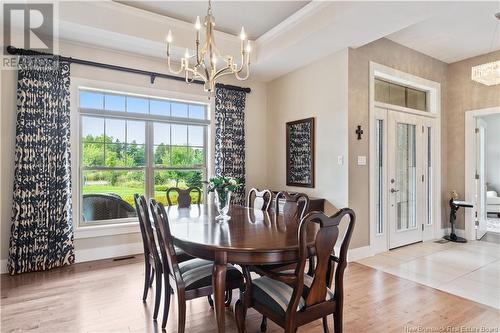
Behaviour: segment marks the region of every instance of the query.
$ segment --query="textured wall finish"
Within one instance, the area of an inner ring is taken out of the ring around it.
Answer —
[[[461,199],[465,197],[465,112],[467,111],[500,106],[500,85],[488,86],[482,84],[471,80],[471,67],[480,64],[494,61],[500,59],[500,51],[495,52],[454,63],[449,65],[447,78],[448,86],[446,97],[447,101],[446,118],[448,149],[442,151],[447,153],[447,157],[450,168],[446,172],[446,186],[443,184],[444,193],[448,193],[453,190],[457,191]],[[457,227],[464,230],[464,211],[462,210],[457,213]]]

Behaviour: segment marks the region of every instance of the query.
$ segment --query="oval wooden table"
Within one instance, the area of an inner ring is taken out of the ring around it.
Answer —
[[[167,208],[169,222],[174,244],[192,256],[214,261],[213,285],[214,291],[214,304],[219,332],[224,332],[225,314],[224,304],[226,273],[226,263],[245,265],[272,264],[298,261],[298,243],[297,234],[298,224],[296,220],[284,221],[282,214],[276,218],[274,214],[235,205],[231,206],[229,213],[231,219],[227,221],[219,221],[214,218],[218,215],[215,205],[207,204],[198,206],[193,204],[190,208],[178,208],[174,206]],[[313,242],[314,232],[307,232],[313,238],[308,241]],[[311,227],[316,228],[312,223]]]

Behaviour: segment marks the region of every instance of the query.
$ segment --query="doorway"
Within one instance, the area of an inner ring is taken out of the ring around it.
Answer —
[[[500,233],[500,144],[500,107],[494,108],[470,111],[466,112],[466,152],[465,156],[466,164],[466,200],[474,204],[474,208],[466,216],[465,231],[467,239],[483,240],[497,237]]]
[[[434,183],[433,146],[434,124],[435,120],[424,116],[401,112],[389,108],[375,107],[376,125],[376,141],[377,151],[375,163],[378,167],[377,176],[378,181],[375,186],[378,187],[377,208],[378,228],[381,233],[386,221],[388,237],[388,249],[394,248],[422,241],[433,236],[433,191]]]

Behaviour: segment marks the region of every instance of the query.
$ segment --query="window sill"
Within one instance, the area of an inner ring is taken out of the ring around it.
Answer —
[[[139,222],[128,222],[130,223],[112,224],[105,225],[83,226],[76,226],[74,234],[74,239],[78,239],[93,238],[98,237],[119,235],[123,234],[127,234],[140,233]]]

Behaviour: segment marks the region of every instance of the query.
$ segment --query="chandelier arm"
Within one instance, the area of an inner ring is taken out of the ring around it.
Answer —
[[[250,72],[249,68],[249,64],[246,64],[246,75],[244,77],[240,77],[239,73],[242,71],[236,72],[234,73],[236,78],[241,81],[248,79]],[[242,68],[243,70],[243,65]]]
[[[233,73],[232,69],[228,66],[227,66],[223,68],[222,68],[215,73],[213,77],[213,80],[220,76],[222,72],[223,73],[227,71],[229,71],[231,72],[227,74],[231,74]]]
[[[195,78],[194,72],[192,77],[190,81],[189,76],[190,71],[186,71],[185,74],[185,82],[188,84],[190,84],[194,82]]]
[[[184,69],[184,62],[182,58],[181,60],[181,66],[179,70],[176,70],[172,69],[171,64],[170,56],[167,57],[167,62],[168,68],[171,73],[176,74],[176,75],[181,73]]]
[[[230,71],[220,73],[219,72],[217,76],[212,79],[215,80],[223,76],[230,75],[236,75],[234,74],[236,73],[229,69],[231,68],[227,68],[225,69]]]

